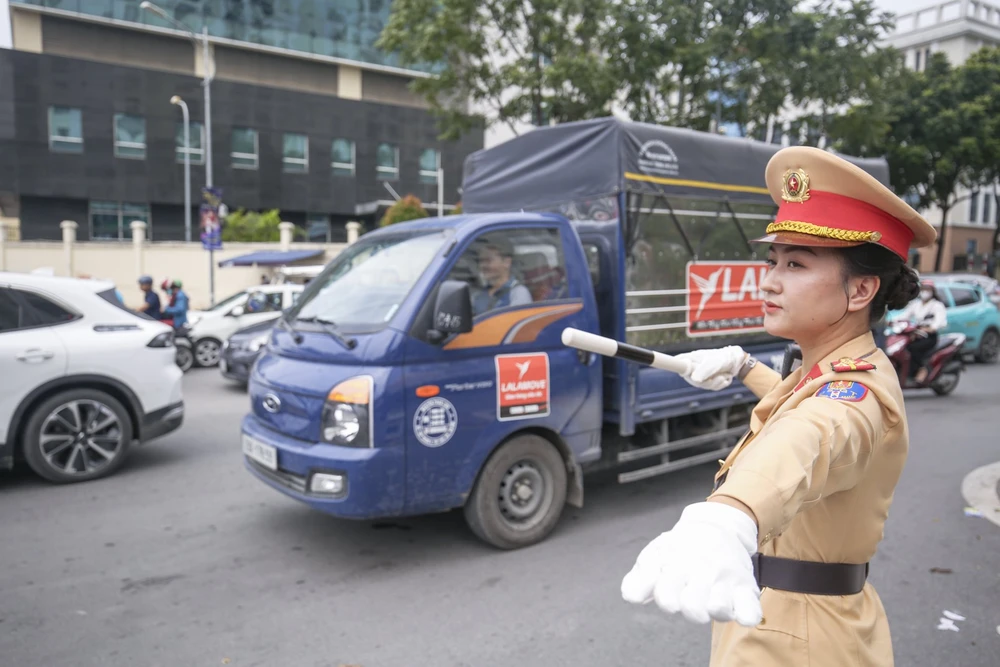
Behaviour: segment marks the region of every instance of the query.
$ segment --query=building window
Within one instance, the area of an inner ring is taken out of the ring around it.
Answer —
[[[377,177],[378,180],[397,180],[399,175],[399,152],[397,147],[387,143],[380,143],[377,147],[376,163]]]
[[[49,146],[51,151],[65,153],[83,153],[82,123],[81,109],[55,106],[50,106],[49,111]]]
[[[980,192],[976,191],[971,194],[969,209],[969,222],[978,222],[979,217],[978,214],[979,209],[978,207],[980,196]]]
[[[986,191],[983,196],[983,211],[982,220],[983,224],[989,224],[991,220],[991,216],[992,212],[991,208],[994,201],[994,194]]]
[[[185,155],[190,154],[190,163],[199,165],[204,164],[205,159],[204,144],[204,128],[202,123],[198,122],[189,122],[189,138],[190,146],[185,149],[184,140],[184,122],[178,122],[176,127],[175,142],[175,149],[176,161],[182,165],[185,161]]]
[[[921,69],[921,52],[919,49],[915,51],[914,70],[919,72]]]
[[[329,243],[331,240],[331,232],[329,216],[322,214],[308,214],[306,227],[307,237],[310,242],[324,242]]]
[[[146,131],[144,118],[140,116],[119,113],[114,115],[114,153],[116,157],[135,159],[146,159]]]
[[[345,139],[334,139],[332,143],[332,156],[331,165],[334,175],[341,176],[353,176],[355,173],[356,153],[355,142]]]
[[[131,222],[141,220],[147,224],[146,238],[152,240],[152,229],[148,205],[103,201],[91,201],[90,206],[90,240],[112,240],[116,241],[127,240],[131,238]]]
[[[438,177],[440,165],[440,152],[433,149],[426,149],[421,153],[420,162],[420,179],[421,183],[436,185],[438,182]]]
[[[232,131],[232,145],[231,156],[233,168],[254,169],[258,169],[258,155],[259,151],[258,140],[258,133],[255,129],[234,127]]]
[[[308,172],[308,138],[306,135],[290,133],[285,133],[283,139],[283,171],[291,173],[303,173]]]

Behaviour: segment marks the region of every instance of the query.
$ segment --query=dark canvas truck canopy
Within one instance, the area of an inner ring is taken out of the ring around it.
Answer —
[[[625,121],[612,117],[539,128],[497,146],[472,153],[465,161],[463,179],[463,210],[472,213],[518,210],[548,210],[565,202],[616,195],[623,192],[684,197],[727,196],[729,200],[751,203],[772,203],[764,183],[765,164],[782,147],[744,138],[732,138],[703,132]],[[889,168],[884,159],[861,159],[843,156],[888,186]]]
[[[745,345],[774,341],[764,333],[759,290],[767,248],[748,242],[764,235],[777,210],[763,181],[768,160],[782,147],[748,139],[728,137],[701,132],[605,118],[538,129],[495,147],[470,154],[465,163],[462,199],[465,212],[538,211],[556,212],[585,227],[602,229],[623,243],[624,302],[614,304],[625,319],[606,332],[635,345],[674,352],[725,342]],[[889,167],[883,159],[859,159],[843,156],[888,185]]]

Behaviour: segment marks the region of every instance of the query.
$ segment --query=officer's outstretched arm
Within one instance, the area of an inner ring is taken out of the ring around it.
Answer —
[[[826,385],[816,394],[767,424],[751,445],[741,453],[727,475],[726,480],[712,495],[710,499],[731,498],[751,509],[756,520],[760,544],[782,533],[802,507],[821,498],[853,487],[862,478],[875,450],[889,430],[897,425],[899,411],[886,410],[872,392],[857,382],[846,391]],[[904,450],[889,455],[905,456]]]
[[[741,382],[760,400],[775,386],[781,381],[781,374],[770,367],[762,363],[757,363],[746,375]]]

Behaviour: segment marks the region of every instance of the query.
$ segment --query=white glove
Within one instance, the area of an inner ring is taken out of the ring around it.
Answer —
[[[739,346],[728,346],[720,349],[697,350],[692,352],[676,355],[677,359],[689,360],[691,367],[690,375],[681,375],[689,384],[702,389],[717,391],[728,387],[743,365],[749,355]]]
[[[645,604],[654,599],[661,609],[670,613],[681,612],[688,620],[698,623],[737,621],[741,626],[754,627],[762,621],[760,590],[754,577],[751,557],[757,550],[757,526],[751,518],[736,508],[717,502],[702,502],[687,506],[673,529],[658,536],[641,551],[633,568],[623,579],[621,589],[623,598],[630,603]]]

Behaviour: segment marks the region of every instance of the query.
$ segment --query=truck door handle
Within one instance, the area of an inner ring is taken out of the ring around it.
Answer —
[[[578,359],[582,365],[589,365],[592,357],[591,353],[583,350],[578,349],[577,352]]]
[[[50,359],[54,356],[54,352],[35,348],[33,349],[26,350],[16,355],[16,359],[20,361],[30,362],[41,361]]]

